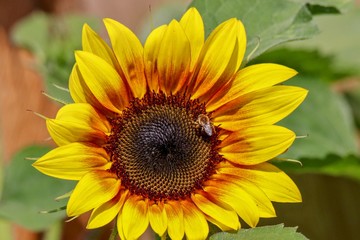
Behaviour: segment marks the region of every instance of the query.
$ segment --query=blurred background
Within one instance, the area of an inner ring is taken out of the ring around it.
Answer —
[[[38,214],[39,210],[49,210],[64,206],[64,202],[50,202],[56,197],[68,192],[75,183],[48,179],[31,168],[31,160],[23,159],[40,156],[53,146],[42,119],[34,115],[32,111],[51,117],[55,116],[60,104],[48,98],[46,94],[53,96],[61,102],[71,101],[66,90],[69,73],[74,62],[73,51],[81,48],[81,28],[85,21],[106,39],[106,33],[100,20],[105,17],[116,19],[134,31],[143,42],[151,29],[181,15],[192,1],[188,0],[43,0],[0,0],[0,210],[0,240],[58,240],[107,239],[110,232],[111,226],[95,230],[85,230],[87,215],[70,222],[64,222],[65,216],[63,212],[51,214]],[[274,219],[261,219],[260,225],[284,223],[286,227],[299,226],[298,230],[310,239],[359,239],[358,232],[360,225],[360,162],[359,154],[360,100],[360,1],[330,0],[293,0],[302,3],[313,16],[310,24],[316,24],[320,31],[312,39],[284,44],[250,60],[249,64],[264,62],[277,62],[298,70],[301,74],[289,83],[310,89],[309,97],[294,114],[280,123],[296,131],[297,135],[309,135],[304,140],[298,139],[284,158],[300,159],[304,166],[289,163],[275,163],[290,174],[301,190],[303,197],[303,204],[275,204],[278,217]],[[281,12],[281,7],[275,10]],[[56,183],[57,189],[52,188]],[[276,7],[277,1],[272,3]]]

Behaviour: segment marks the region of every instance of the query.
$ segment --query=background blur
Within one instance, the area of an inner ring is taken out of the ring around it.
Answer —
[[[56,213],[41,220],[34,221],[33,215],[39,210],[32,205],[34,201],[44,201],[43,210],[50,210],[60,206],[46,203],[69,190],[72,183],[66,183],[52,198],[38,195],[46,188],[42,175],[35,172],[28,178],[28,168],[24,169],[25,158],[48,150],[47,146],[52,146],[43,120],[32,113],[34,111],[50,117],[54,117],[60,105],[42,94],[42,90],[64,101],[68,101],[68,94],[55,86],[65,87],[73,62],[73,51],[81,48],[81,30],[83,23],[87,22],[106,38],[101,19],[105,17],[116,19],[134,31],[143,41],[149,31],[160,23],[181,15],[191,0],[73,0],[0,0],[0,204],[0,240],[48,240],[107,239],[110,232],[110,226],[90,231],[85,230],[87,215],[68,223],[64,222],[64,213]],[[297,130],[298,135],[310,135],[302,143],[296,144],[286,157],[300,159],[303,163],[303,167],[292,164],[278,164],[293,176],[303,195],[303,204],[275,204],[278,216],[274,219],[262,219],[259,224],[264,225],[283,223],[287,226],[299,226],[298,230],[311,239],[359,239],[358,234],[360,223],[360,160],[359,156],[360,94],[360,0],[340,13],[335,11],[328,15],[317,15],[314,19],[322,33],[312,39],[286,44],[253,60],[250,64],[260,62],[277,62],[297,69],[302,74],[291,83],[310,89],[309,97],[300,109],[282,123],[290,128]],[[323,1],[309,0],[308,2],[340,3],[349,1]],[[28,197],[22,197],[25,191]]]

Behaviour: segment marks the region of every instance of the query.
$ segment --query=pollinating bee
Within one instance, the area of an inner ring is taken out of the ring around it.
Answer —
[[[209,137],[213,135],[215,133],[215,129],[208,116],[207,116],[203,114],[199,114],[196,121],[201,127],[203,132],[205,132]]]

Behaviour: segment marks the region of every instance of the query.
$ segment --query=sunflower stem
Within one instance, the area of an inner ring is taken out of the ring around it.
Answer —
[[[118,235],[117,224],[114,224],[114,226],[112,230],[110,237],[109,235],[109,240],[116,240]]]

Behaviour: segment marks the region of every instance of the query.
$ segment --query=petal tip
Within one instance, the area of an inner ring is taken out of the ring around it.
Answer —
[[[197,8],[193,7],[190,7],[184,14],[184,15],[188,14],[195,15],[200,15],[199,10],[198,12]]]
[[[90,28],[90,26],[86,23],[84,23],[83,26],[83,32],[85,30],[89,30]]]

